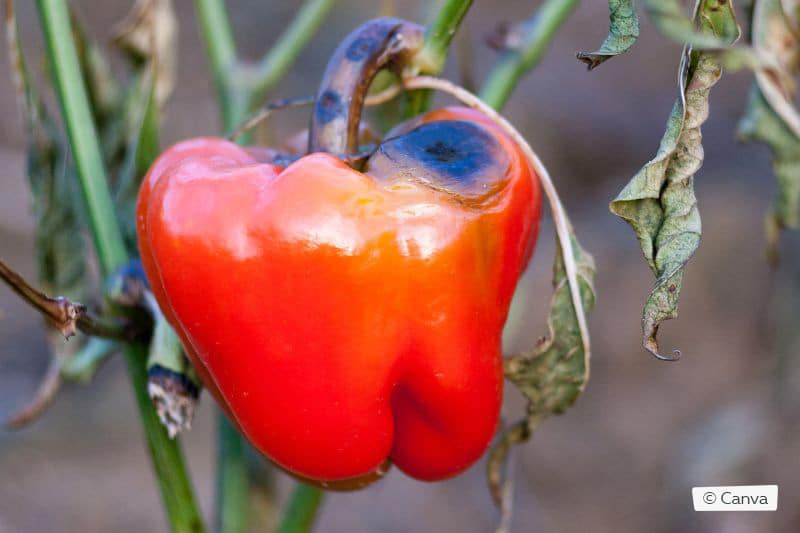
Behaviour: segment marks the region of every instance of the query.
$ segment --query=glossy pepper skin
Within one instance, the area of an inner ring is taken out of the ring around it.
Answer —
[[[309,479],[335,481],[368,475],[389,459],[408,475],[423,480],[439,480],[459,473],[483,455],[496,428],[502,399],[501,333],[516,283],[534,250],[540,212],[539,182],[515,144],[479,113],[462,108],[444,108],[397,129],[397,136],[383,143],[360,173],[329,153],[312,153],[283,168],[258,161],[242,148],[219,138],[199,138],[175,145],[160,156],[144,180],[137,207],[138,235],[143,264],[156,296],[207,387],[255,447],[286,470]]]

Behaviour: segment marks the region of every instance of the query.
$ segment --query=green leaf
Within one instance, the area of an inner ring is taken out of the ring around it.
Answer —
[[[733,0],[698,0],[695,9],[695,15],[694,19],[688,17],[684,12],[679,0],[644,0],[643,4],[646,12],[657,29],[665,36],[678,42],[690,45],[696,49],[723,49],[728,47],[731,43],[727,37],[734,34],[738,36],[739,32],[732,5]]]
[[[609,0],[610,26],[609,33],[599,49],[593,52],[579,52],[576,57],[587,65],[590,71],[609,59],[627,51],[634,45],[639,35],[639,22],[633,0]]]
[[[693,50],[688,45],[684,50],[680,73],[682,81],[678,98],[672,109],[657,155],[636,174],[610,205],[611,211],[628,222],[635,231],[646,260],[657,279],[644,307],[642,322],[644,348],[660,359],[674,359],[660,354],[656,337],[659,326],[663,321],[677,316],[679,299],[685,266],[700,242],[701,224],[693,186],[694,175],[702,165],[703,155],[701,128],[708,115],[708,101],[710,90],[719,80],[722,70],[718,54]],[[695,17],[701,30],[715,39],[731,45],[738,39],[739,33],[731,1],[720,7],[718,0],[707,0],[699,4]]]
[[[534,429],[543,418],[555,414],[561,414],[574,403],[583,391],[589,376],[589,362],[588,339],[583,338],[568,281],[560,244],[557,237],[557,252],[553,267],[553,292],[548,319],[549,334],[531,351],[507,358],[504,363],[504,373],[528,401],[526,418],[504,430],[490,453],[488,464],[488,477],[491,491],[496,501],[502,507],[506,504],[503,487],[502,466],[512,445],[528,440]],[[595,295],[593,283],[595,269],[593,257],[581,247],[570,227],[570,237],[576,269],[577,281],[584,313],[588,313],[594,305]]]

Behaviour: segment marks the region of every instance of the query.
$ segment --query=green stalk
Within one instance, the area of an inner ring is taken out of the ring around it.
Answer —
[[[324,496],[324,491],[298,482],[293,492],[276,533],[307,533],[311,529]]]
[[[245,450],[246,444],[237,429],[233,426],[224,413],[217,409],[216,419],[217,429],[216,502],[216,531],[227,533],[241,533],[246,531],[249,514],[249,484]]]
[[[578,4],[578,0],[546,0],[529,20],[525,22],[522,32],[522,41],[519,46],[506,52],[489,74],[480,92],[480,98],[495,109],[499,110],[503,107],[522,76],[539,62],[547,49],[557,30],[564,22]]]
[[[419,74],[436,75],[442,71],[445,65],[449,47],[460,25],[472,4],[472,0],[445,0],[436,17],[427,29],[422,50],[414,58],[414,64],[418,70]],[[429,107],[433,92],[426,90],[412,91],[408,96],[407,116],[414,116],[424,111]]]
[[[251,104],[259,100],[280,81],[299,54],[313,37],[333,6],[335,0],[307,0],[301,7],[289,25],[269,51],[257,65],[251,85],[250,96]]]
[[[37,4],[64,123],[77,169],[95,247],[103,274],[109,275],[128,260],[107,183],[107,176],[103,163],[74,44],[67,5],[63,0],[38,0]],[[165,429],[160,423],[147,395],[146,386],[147,379],[145,367],[146,351],[142,345],[127,345],[124,350],[128,370],[165,509],[172,530],[178,532],[203,531],[203,525],[189,480],[181,451],[176,440],[170,440]]]
[[[228,15],[223,0],[195,0],[195,7],[201,35],[205,41],[210,68],[215,88],[219,108],[223,117],[236,116],[245,116],[245,99],[240,95],[235,95],[231,82],[232,76],[237,64],[236,49]]]

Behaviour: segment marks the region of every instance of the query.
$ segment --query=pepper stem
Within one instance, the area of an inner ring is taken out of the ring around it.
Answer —
[[[309,140],[309,153],[322,151],[338,154],[351,154],[357,152],[359,123],[367,92],[374,77],[381,68],[400,69],[407,60],[420,49],[423,43],[423,27],[398,19],[380,18],[368,22],[357,28],[340,43],[328,64],[317,95],[311,121]]]

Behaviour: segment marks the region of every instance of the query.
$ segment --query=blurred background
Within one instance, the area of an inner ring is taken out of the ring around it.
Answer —
[[[607,2],[584,1],[562,27],[541,64],[520,84],[505,111],[547,163],[585,247],[596,256],[598,305],[590,318],[593,341],[592,376],[584,396],[565,415],[545,420],[530,442],[517,450],[513,463],[515,488],[513,532],[733,532],[800,531],[800,251],[798,235],[784,235],[782,265],[774,271],[766,263],[762,220],[775,189],[767,148],[735,141],[735,130],[752,78],[748,73],[726,74],[711,94],[711,117],[703,129],[706,161],[695,181],[703,223],[703,241],[686,272],[679,318],[661,327],[662,350],[681,349],[683,357],[679,363],[658,363],[640,347],[640,311],[653,281],[631,229],[608,212],[607,203],[656,151],[675,95],[680,47],[664,39],[643,19],[641,39],[631,51],[590,72],[574,58],[575,51],[596,49],[607,33]],[[43,417],[22,431],[0,430],[0,532],[163,531],[165,524],[122,360],[114,359],[87,386],[67,385]],[[485,485],[483,462],[456,479],[431,485],[414,481],[395,471],[367,491],[327,496],[316,531],[490,531],[499,519]],[[25,142],[4,48],[0,71],[0,256],[30,279],[36,279],[29,197],[24,176]],[[40,318],[2,286],[0,300],[0,418],[6,418],[31,397],[47,366],[48,352]],[[217,112],[191,2],[175,2],[180,22],[178,87],[167,109],[163,142],[218,132]],[[354,26],[381,13],[381,2],[341,0],[328,20],[271,97],[312,95],[331,49]],[[553,252],[552,227],[547,220],[533,264],[519,288],[506,334],[508,351],[528,348],[544,332]],[[241,54],[256,58],[272,43],[296,10],[295,2],[227,0]],[[690,486],[736,484],[779,484],[780,501],[777,513],[694,513]],[[484,42],[499,23],[529,17],[539,1],[477,0],[462,29],[473,48],[475,76],[480,81],[497,55]],[[205,515],[210,518],[213,493],[213,404],[204,395],[192,430],[182,439]],[[97,40],[105,44],[132,2],[72,0],[79,17]],[[29,61],[34,70],[41,68],[42,40],[33,3],[18,2],[19,19]],[[269,128],[273,140],[305,126],[308,112],[298,109],[273,116]],[[424,22],[430,2],[396,1],[393,6],[398,16]],[[510,420],[522,415],[522,401],[509,389],[504,415]],[[277,473],[277,501],[284,501],[290,482]],[[457,62],[452,56],[446,75],[458,80]]]

